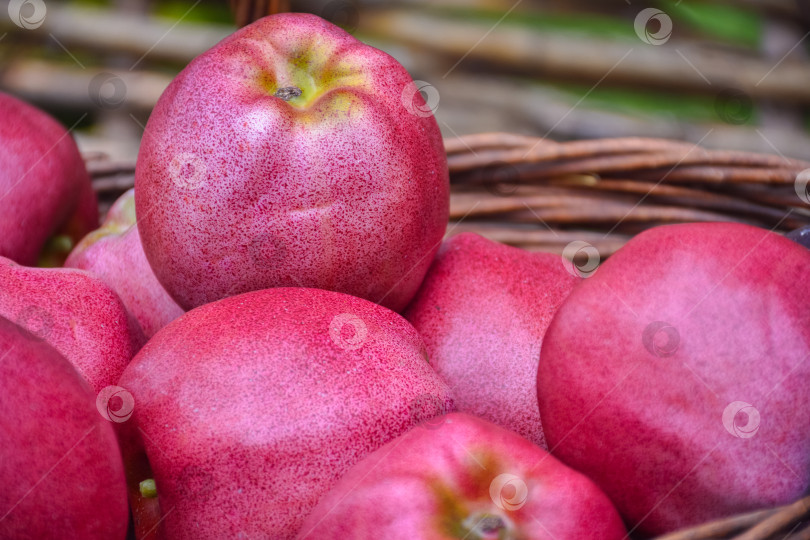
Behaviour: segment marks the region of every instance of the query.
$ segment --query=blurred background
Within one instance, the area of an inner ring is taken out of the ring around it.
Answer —
[[[0,87],[49,111],[73,130],[83,152],[105,154],[117,162],[133,162],[149,112],[169,82],[194,57],[212,46],[257,13],[271,9],[312,12],[340,25],[356,37],[393,55],[409,70],[433,111],[445,137],[481,132],[503,131],[562,140],[633,135],[676,138],[711,148],[737,149],[810,159],[810,37],[810,2],[804,0],[684,1],[639,2],[635,0],[584,1],[474,0],[380,2],[376,1],[303,1],[148,0],[10,0],[0,15]]]

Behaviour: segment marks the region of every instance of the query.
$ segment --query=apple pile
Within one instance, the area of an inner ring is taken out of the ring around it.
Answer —
[[[120,197],[98,230],[89,178],[70,135],[40,110],[0,94],[0,485],[0,538],[176,539],[239,538],[320,539],[598,539],[646,538],[724,516],[791,502],[810,489],[810,250],[773,232],[738,223],[664,225],[638,235],[585,278],[558,255],[523,251],[465,233],[443,241],[450,206],[447,164],[437,123],[405,70],[392,58],[313,15],[280,13],[241,29],[190,63],[164,92],[147,124],[136,168],[135,188]],[[54,237],[81,238],[61,268],[32,268]]]

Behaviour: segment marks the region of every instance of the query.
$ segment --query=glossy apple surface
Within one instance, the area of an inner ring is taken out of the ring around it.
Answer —
[[[96,200],[84,162],[73,139],[61,124],[39,109],[7,94],[0,93],[0,209],[0,256],[10,258],[21,264],[34,265],[46,241],[53,235],[64,234],[76,241],[98,226],[98,212]]]
[[[559,255],[533,253],[494,242],[472,233],[464,233],[446,240],[436,257],[417,295],[405,312],[405,316],[423,336],[433,366],[451,388],[459,411],[482,417],[514,431],[538,445],[546,447],[537,401],[537,368],[543,337],[553,315],[579,279],[565,270]]]
[[[445,153],[436,122],[406,71],[391,56],[361,43],[343,30],[313,15],[284,13],[267,17],[243,28],[191,62],[164,92],[150,117],[137,161],[135,187],[139,228],[145,253],[160,282],[185,310],[237,293],[277,286],[312,287],[348,293],[401,311],[413,297],[443,237],[449,212],[449,187]]]
[[[78,243],[65,262],[65,266],[77,268],[93,273],[114,289],[130,313],[134,316],[147,338],[151,338],[158,330],[179,316],[184,312],[168,294],[156,278],[144,254],[136,222],[134,196],[134,189],[130,189],[119,198],[111,208],[102,226],[89,234]]]
[[[138,539],[153,529],[157,538],[293,538],[307,512],[352,464],[418,423],[453,407],[447,388],[426,360],[421,338],[405,319],[384,307],[348,295],[315,289],[274,288],[231,297],[192,310],[158,332],[128,366],[119,384],[134,396],[134,415],[124,424],[125,460],[129,466],[131,503],[136,509]],[[139,496],[137,485],[146,478],[132,475],[154,475],[159,511]],[[148,521],[160,515],[160,525]]]
[[[66,357],[96,392],[116,383],[126,366],[145,341],[142,331],[128,313],[122,301],[111,288],[98,278],[82,270],[59,268],[35,268],[22,266],[0,256],[0,315],[9,319],[49,344]]]
[[[538,398],[548,445],[557,457],[592,478],[612,499],[630,527],[644,534],[655,535],[724,516],[795,501],[810,488],[810,325],[810,251],[775,233],[741,224],[708,223],[657,227],[636,236],[575,288],[558,311],[546,335],[538,373]]]
[[[514,433],[482,419],[463,413],[452,413],[409,431],[357,463],[319,503],[302,526],[298,539],[393,540],[449,540],[453,539],[542,540],[617,540],[625,538],[626,531],[617,512],[605,495],[585,476],[569,468],[540,448]]]
[[[125,479],[120,451],[110,422],[102,417],[96,407],[96,396],[69,363],[54,348],[0,316],[0,475],[0,537],[19,540],[48,538],[61,539],[124,539],[127,529],[128,515]]]

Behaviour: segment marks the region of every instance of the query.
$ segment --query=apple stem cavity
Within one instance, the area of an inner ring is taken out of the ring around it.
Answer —
[[[511,540],[515,538],[506,522],[501,516],[489,513],[475,513],[468,516],[464,523],[464,527],[468,532],[469,538],[473,538],[479,540]]]
[[[156,498],[157,494],[156,486],[154,478],[150,478],[144,480],[139,483],[139,490],[142,497],[147,498]]]
[[[273,95],[285,101],[289,101],[294,98],[299,96],[302,94],[302,90],[300,88],[293,86],[289,86],[287,87],[279,88]]]

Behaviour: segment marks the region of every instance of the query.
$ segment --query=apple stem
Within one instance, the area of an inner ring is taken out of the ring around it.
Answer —
[[[302,90],[300,88],[293,86],[289,86],[287,87],[280,88],[275,92],[274,96],[279,98],[285,101],[289,101],[293,98],[300,96],[302,94]]]
[[[139,483],[139,490],[142,497],[147,498],[153,498],[157,496],[156,484],[154,478],[150,478],[144,480]]]

